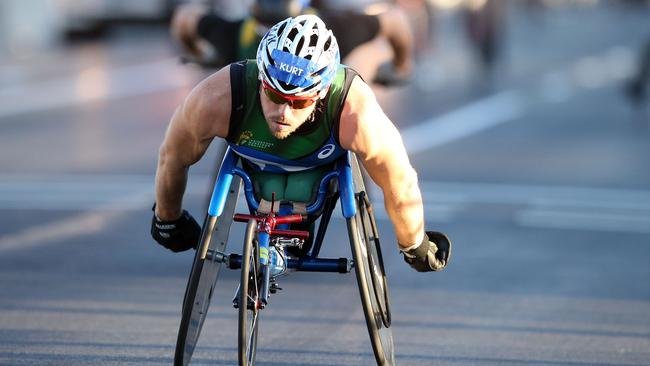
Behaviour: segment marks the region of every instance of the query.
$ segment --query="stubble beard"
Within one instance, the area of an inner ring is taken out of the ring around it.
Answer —
[[[306,123],[312,122],[317,112],[321,107],[320,102],[313,110],[310,115],[306,118],[300,123],[291,126],[294,127],[290,129],[284,128],[286,129],[270,129],[271,134],[278,140],[283,140],[287,138],[292,134],[298,129]]]
[[[280,130],[272,131],[272,135],[277,139],[279,140],[283,140],[290,136],[295,130],[295,129],[291,131],[284,130]]]

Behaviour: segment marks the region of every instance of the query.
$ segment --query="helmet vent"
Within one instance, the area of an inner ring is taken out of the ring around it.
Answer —
[[[294,29],[291,29],[287,37],[287,39],[289,39],[293,40],[298,36],[299,32],[300,31],[296,28],[292,28]]]
[[[278,29],[277,34],[282,34],[287,25],[287,23],[285,22],[283,22]]]
[[[298,41],[297,47],[296,48],[296,52],[297,54],[301,54],[305,43],[305,39],[301,37]]]
[[[340,57],[338,46],[333,34],[316,15],[301,15],[294,18],[288,18],[272,27],[264,37],[258,48],[257,61],[260,77],[280,92],[289,95],[310,95],[326,90],[332,82],[339,67]]]
[[[323,49],[327,51],[330,47],[332,42],[332,38],[330,37],[328,37],[323,47]]]
[[[277,83],[284,89],[289,90],[294,88],[295,87],[283,81],[279,80],[277,80]]]
[[[271,50],[267,49],[269,48],[264,48],[264,52],[266,53],[266,58],[271,62],[269,63],[275,64],[275,60],[272,58],[271,54]]]

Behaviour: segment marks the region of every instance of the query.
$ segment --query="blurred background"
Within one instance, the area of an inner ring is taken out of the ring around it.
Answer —
[[[413,80],[405,86],[374,86],[379,102],[400,130],[421,181],[428,229],[446,232],[454,243],[451,263],[443,273],[415,274],[401,259],[378,192],[374,192],[391,292],[397,360],[400,365],[650,365],[650,117],[646,90],[650,75],[650,9],[646,1],[622,0],[398,0],[417,36]],[[169,23],[178,0],[1,0],[0,5],[0,365],[156,365],[172,363],[182,299],[193,253],[172,254],[154,243],[149,234],[157,153],[172,113],[190,90],[215,69],[180,62],[185,51],[170,36]],[[284,288],[263,315],[258,363],[268,365],[366,365],[374,363],[353,275],[296,273],[281,281]],[[230,306],[239,274],[224,269],[193,364],[236,364],[236,311]],[[222,145],[215,140],[203,160],[192,168],[184,204],[199,220],[203,216]],[[330,257],[350,256],[343,221],[335,218],[323,254]],[[251,1],[222,0],[204,4],[228,20],[246,18]],[[370,12],[375,1],[320,1],[322,7]],[[229,250],[239,252],[242,227],[232,229]]]

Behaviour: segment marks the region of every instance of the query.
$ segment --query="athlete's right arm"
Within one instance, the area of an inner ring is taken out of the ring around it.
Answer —
[[[414,50],[414,36],[407,16],[404,11],[397,6],[391,6],[387,12],[381,13],[378,16],[380,24],[380,34],[388,40],[394,53],[393,64],[394,71],[402,77],[409,76],[414,66],[413,56]]]
[[[174,10],[170,30],[172,37],[178,41],[193,57],[200,57],[202,56],[200,47],[198,45],[198,41],[200,38],[197,32],[198,23],[202,16],[206,14],[207,12],[206,8],[199,4],[190,3],[180,5]]]
[[[161,221],[174,220],[180,217],[182,212],[182,198],[186,187],[188,168],[202,157],[215,136],[225,138],[228,132],[231,106],[231,97],[229,67],[224,67],[203,81],[194,88],[173,114],[160,149],[155,181],[156,187],[156,201],[155,214]]]

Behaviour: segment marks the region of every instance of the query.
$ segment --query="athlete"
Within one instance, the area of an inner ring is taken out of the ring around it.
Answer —
[[[401,84],[407,81],[413,69],[414,37],[406,15],[399,7],[388,4],[376,15],[363,14],[349,10],[345,11],[336,11],[329,9],[317,10],[309,6],[309,0],[255,0],[250,9],[250,17],[238,20],[228,20],[196,4],[184,4],[177,8],[172,19],[171,28],[172,35],[192,57],[200,61],[222,66],[242,59],[255,59],[259,42],[270,26],[288,17],[292,17],[306,13],[319,15],[332,30],[339,42],[339,50],[344,63],[357,70],[364,79],[387,85]]]
[[[352,69],[341,64],[337,40],[321,19],[314,15],[302,15],[281,21],[270,29],[260,43],[256,59],[231,64],[211,75],[194,88],[174,113],[160,149],[156,178],[156,202],[151,229],[152,236],[161,245],[175,252],[197,248],[201,228],[188,212],[181,207],[189,167],[203,156],[210,142],[216,137],[225,139],[233,150],[244,162],[244,167],[253,177],[256,196],[269,201],[273,192],[279,200],[309,202],[321,177],[347,150],[355,153],[375,183],[382,189],[386,209],[394,228],[400,249],[406,261],[418,271],[438,271],[446,266],[450,251],[450,242],[442,233],[424,231],[423,205],[416,172],[412,167],[397,129],[381,109],[372,90]]]

